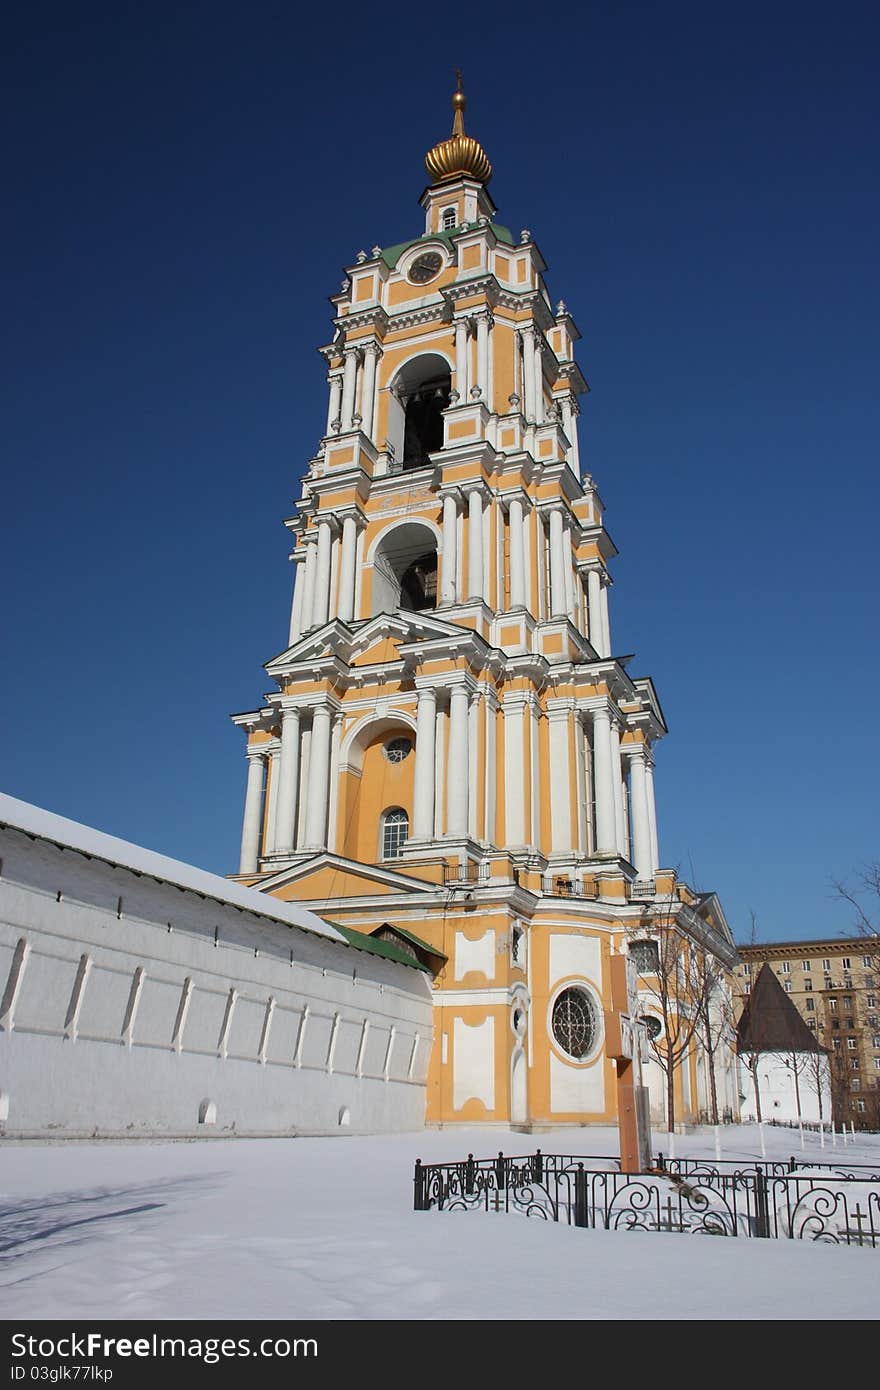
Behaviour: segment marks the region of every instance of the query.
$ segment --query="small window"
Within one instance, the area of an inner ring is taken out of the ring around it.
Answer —
[[[863,982],[866,988],[871,988],[874,986],[874,978],[873,974],[865,974]]]
[[[443,209],[441,216],[441,226],[443,230],[453,230],[457,224],[457,210],[453,207]]]
[[[791,974],[791,965],[790,961],[782,961],[782,972],[785,974]]]
[[[812,992],[813,986],[811,979],[806,979],[803,983],[803,988],[805,992]]]
[[[403,762],[411,753],[413,747],[412,740],[406,737],[398,737],[391,740],[385,745],[383,750],[385,758],[391,763],[396,764]]]
[[[880,1057],[874,1057],[874,1069],[880,1072]]]
[[[846,1009],[850,1009],[852,1006],[852,1000],[851,996],[846,996],[846,994],[843,998],[843,1007]]]
[[[828,1001],[828,1005],[829,1011],[833,1012],[837,1012],[838,1002],[836,998],[830,998]]]
[[[846,1018],[845,1022],[845,1026],[849,1029],[853,1029],[855,1025],[854,1022],[854,1018],[850,1016]]]
[[[806,1012],[815,1012],[815,1000],[809,999],[805,1001]]]
[[[858,1113],[865,1113],[866,1105],[865,1101],[862,1099],[858,1099],[856,1107]]]
[[[811,1020],[807,1020],[807,1025],[812,1031],[816,1031],[816,1023],[814,1019],[809,1019]]]
[[[842,960],[842,968],[847,971],[851,969],[851,958],[845,956]]]
[[[649,940],[632,941],[629,946],[629,955],[633,960],[637,969],[640,974],[657,974],[659,970],[659,952],[657,942]]]
[[[822,964],[824,973],[830,973],[831,969],[831,962],[829,958],[824,958]]]
[[[856,1040],[853,1036],[847,1039],[847,1044],[848,1050],[852,1051],[856,1051]]]
[[[793,988],[790,980],[784,980],[784,989],[786,993],[791,993]]]
[[[869,955],[864,955],[862,958],[862,963],[863,967],[870,968],[873,963],[873,958]]]
[[[866,998],[867,1007],[872,1008],[876,1007],[876,996],[870,993]]]
[[[872,1044],[874,1048],[880,1050],[880,1035],[876,1034],[872,1038]]]
[[[743,972],[746,976],[750,976],[752,968],[750,963],[745,963],[743,966]]]
[[[857,1078],[852,1078],[850,1085],[850,1089],[853,1091],[859,1091],[861,1088],[861,1081]]]
[[[850,1061],[850,1066],[851,1070],[856,1071],[859,1069],[859,1058],[851,1058]]]
[[[802,970],[806,973],[810,973],[811,969],[811,960],[804,960],[801,962]]]
[[[409,834],[409,822],[407,813],[400,808],[392,808],[384,813],[382,820],[382,855],[383,859],[399,857],[403,844]]]

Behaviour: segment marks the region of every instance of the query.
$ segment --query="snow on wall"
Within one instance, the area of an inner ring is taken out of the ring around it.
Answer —
[[[221,1132],[377,1132],[420,1128],[424,1124],[426,1074],[432,1039],[430,984],[422,972],[338,943],[334,936],[266,917],[275,904],[257,893],[259,916],[180,883],[156,881],[144,870],[113,865],[5,825],[0,834],[0,1103],[9,1106],[5,1132],[159,1134]]]

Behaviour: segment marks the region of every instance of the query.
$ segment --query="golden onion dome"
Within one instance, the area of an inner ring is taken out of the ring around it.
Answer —
[[[463,115],[466,103],[460,71],[457,75],[457,88],[452,98],[454,117],[452,135],[432,148],[425,157],[425,165],[432,182],[438,183],[463,175],[471,177],[483,184],[487,183],[492,173],[491,163],[483,148],[477,140],[465,134]]]

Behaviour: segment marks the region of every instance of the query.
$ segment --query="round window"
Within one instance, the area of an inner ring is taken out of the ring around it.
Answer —
[[[578,987],[570,987],[563,990],[554,1002],[551,1022],[553,1037],[562,1051],[575,1060],[584,1060],[594,1048],[598,1035],[598,1022],[595,1005],[586,990]]]
[[[412,740],[403,736],[390,740],[384,747],[384,755],[389,762],[398,764],[404,761],[412,751]]]
[[[654,1041],[659,1037],[662,1031],[662,1024],[659,1018],[649,1015],[644,1017],[643,1021],[646,1027],[647,1036],[649,1040]]]

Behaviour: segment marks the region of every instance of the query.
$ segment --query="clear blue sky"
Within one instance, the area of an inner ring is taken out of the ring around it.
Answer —
[[[269,684],[261,665],[285,645],[291,581],[285,517],[326,419],[325,369],[314,348],[331,337],[329,296],[358,250],[420,234],[424,149],[447,133],[454,67],[465,71],[469,124],[496,165],[491,189],[504,224],[530,228],[549,263],[550,294],[565,298],[583,333],[579,360],[593,390],[582,413],[582,453],[598,482],[619,554],[611,603],[615,651],[637,653],[630,671],[654,676],[671,731],[657,754],[661,858],[720,894],[736,934],[747,937],[752,907],[763,939],[845,933],[852,920],[828,886],[878,855],[877,613],[878,441],[878,6],[874,4],[601,4],[555,12],[489,0],[478,8],[299,7],[285,3],[121,4],[22,6],[5,24],[8,159],[4,166],[3,658],[0,786],[25,799],[221,873],[236,870],[246,763],[229,712],[257,706]]]

